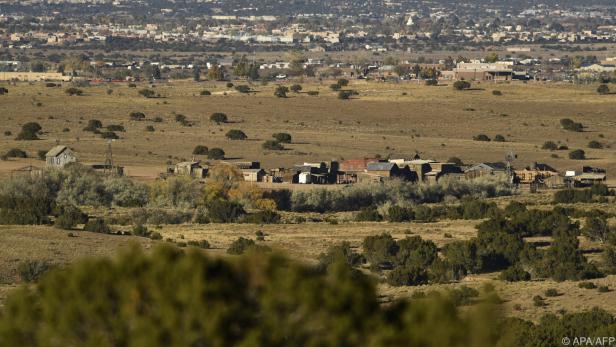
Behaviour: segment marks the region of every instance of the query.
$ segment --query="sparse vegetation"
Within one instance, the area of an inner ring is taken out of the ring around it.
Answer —
[[[219,148],[210,148],[207,153],[208,159],[212,159],[217,160],[224,159],[225,155],[225,153],[223,149]]]
[[[459,81],[455,81],[453,84],[453,88],[457,90],[463,90],[468,89],[472,86],[471,85],[468,81],[460,80]]]
[[[569,159],[578,160],[582,160],[586,159],[585,152],[585,151],[581,149],[577,149],[570,152],[569,153]]]
[[[237,129],[230,129],[225,135],[228,139],[235,140],[244,140],[248,138],[246,134],[241,130]]]
[[[266,150],[284,150],[284,147],[281,142],[274,140],[267,140],[262,144],[262,148]]]
[[[275,140],[281,143],[291,143],[292,141],[292,137],[290,134],[286,133],[276,133],[271,136],[275,139]]]
[[[213,113],[210,117],[210,121],[217,123],[226,123],[228,122],[228,118],[226,114],[217,112],[218,113]]]

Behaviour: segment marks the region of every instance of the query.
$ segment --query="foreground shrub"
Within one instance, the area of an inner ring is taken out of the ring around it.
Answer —
[[[60,271],[52,270],[35,286],[25,286],[10,293],[0,312],[0,341],[7,346],[40,346],[52,341],[59,346],[196,346],[209,344],[216,346],[411,346],[437,347],[548,346],[559,344],[562,336],[599,336],[613,325],[616,317],[601,309],[561,315],[547,315],[535,323],[515,318],[502,318],[494,299],[487,296],[480,306],[462,310],[456,309],[456,302],[448,296],[431,295],[410,301],[397,301],[381,306],[373,281],[336,261],[325,271],[319,271],[276,255],[253,254],[236,259],[212,258],[197,250],[180,250],[171,246],[160,246],[147,253],[138,249],[125,250],[115,259],[94,259],[75,263]],[[460,289],[461,302],[473,301],[473,291]]]

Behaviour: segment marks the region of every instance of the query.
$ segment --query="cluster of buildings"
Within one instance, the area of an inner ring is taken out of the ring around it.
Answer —
[[[547,164],[535,163],[519,169],[513,168],[510,162],[489,162],[466,165],[421,158],[417,154],[409,159],[394,159],[365,158],[326,162],[302,163],[289,168],[264,169],[258,161],[231,161],[222,163],[233,166],[240,172],[244,181],[254,183],[281,183],[307,185],[330,185],[339,184],[346,185],[358,183],[381,183],[391,179],[397,179],[410,182],[433,184],[443,180],[471,180],[483,177],[490,177],[510,182],[516,185],[527,185],[533,188],[549,188],[582,187],[605,182],[607,178],[606,170],[583,165],[581,170],[568,170],[562,173]],[[160,175],[161,180],[173,176],[184,176],[202,180],[207,179],[210,167],[196,160],[169,165],[166,173]],[[77,162],[78,158],[73,150],[63,145],[56,145],[45,154],[46,168],[61,168],[68,164]],[[125,168],[113,164],[110,152],[104,164],[95,164],[89,165],[94,171],[122,176]],[[43,172],[43,168],[28,166],[12,172],[22,174],[39,175]]]
[[[252,182],[325,185],[330,184],[352,184],[366,182],[384,182],[390,179],[398,179],[410,182],[434,184],[443,179],[452,180],[471,180],[483,177],[491,177],[511,182],[516,185],[527,185],[533,187],[555,188],[588,186],[593,184],[606,182],[607,172],[603,169],[584,166],[581,171],[571,170],[562,173],[547,164],[537,163],[518,169],[512,167],[510,163],[501,162],[464,165],[419,158],[417,155],[409,159],[391,159],[367,158],[311,163],[307,162],[288,168],[263,169],[259,162],[225,162],[236,167],[246,182]],[[198,161],[190,161],[178,163],[169,167],[163,178],[173,175],[206,179],[209,167]]]

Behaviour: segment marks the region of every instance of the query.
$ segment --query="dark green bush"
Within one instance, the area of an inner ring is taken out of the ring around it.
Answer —
[[[592,282],[584,281],[579,283],[578,282],[578,287],[584,289],[595,289],[598,287]]]
[[[229,139],[234,140],[244,140],[248,138],[246,134],[241,130],[237,129],[232,129],[228,131],[225,136]]]
[[[551,141],[547,141],[542,145],[542,149],[547,150],[556,150],[558,149],[558,145],[555,142]]]
[[[111,124],[106,127],[108,129],[106,130],[113,131],[124,132],[126,131],[124,126],[123,125],[115,124]]]
[[[359,265],[364,262],[363,256],[355,252],[351,247],[350,243],[345,241],[339,244],[335,245],[329,247],[326,252],[319,255],[319,268],[323,270],[327,269],[328,267],[337,262],[342,262],[350,267],[354,267]]]
[[[197,145],[193,150],[192,154],[195,155],[207,155],[208,153],[208,147],[203,145]]]
[[[90,121],[89,119],[87,126],[82,130],[93,132],[101,128],[102,128],[103,125],[101,121],[96,119],[91,119]]]
[[[570,152],[568,156],[569,156],[569,159],[578,160],[582,160],[586,159],[585,154],[585,153],[582,149],[578,149]]]
[[[360,222],[369,221],[380,221],[383,219],[382,217],[375,208],[374,208],[366,207],[368,208],[363,208],[356,214],[355,219],[355,220]]]
[[[500,277],[501,280],[512,282],[524,281],[528,281],[531,279],[531,275],[520,266],[512,266],[501,272]]]
[[[461,90],[468,89],[472,86],[471,85],[468,81],[460,80],[459,81],[455,81],[453,84],[453,88],[457,90]]]
[[[235,222],[246,213],[241,204],[235,202],[224,200],[219,199],[212,202],[207,206],[208,210],[208,215],[212,222],[219,223],[230,223]]]
[[[595,140],[593,140],[588,143],[588,147],[592,149],[601,149],[603,148],[603,144]]]
[[[285,86],[278,86],[275,90],[274,95],[280,98],[286,98],[289,91],[289,88]]]
[[[145,88],[140,90],[139,90],[138,94],[146,98],[153,98],[157,96],[155,92],[156,91],[154,91],[150,89]]]
[[[78,224],[86,224],[88,221],[88,215],[82,211],[78,208],[72,205],[64,206],[59,208],[59,213],[55,221],[54,226],[61,229],[70,230],[74,228]]]
[[[412,209],[394,205],[389,208],[387,216],[388,221],[393,222],[402,222],[409,221],[414,219],[414,214]]]
[[[17,148],[13,148],[13,149],[8,150],[5,155],[8,158],[27,158],[28,156],[26,152],[22,150]]]
[[[255,241],[243,237],[239,237],[238,239],[232,242],[232,243],[227,250],[227,253],[237,255],[242,254],[247,250],[250,248],[255,246]]]
[[[491,141],[490,137],[484,134],[478,134],[480,135],[473,136],[473,140],[476,141]]]
[[[32,260],[21,263],[18,267],[18,272],[20,277],[22,281],[29,283],[38,281],[42,276],[49,271],[52,267],[49,262],[42,260]]]
[[[146,117],[146,115],[144,113],[140,112],[131,112],[129,115],[129,117],[131,120],[140,121],[145,119]]]
[[[550,288],[545,291],[545,296],[548,297],[555,297],[559,295],[558,290],[554,288]]]
[[[192,240],[194,241],[189,241],[188,240],[187,245],[204,249],[208,249],[211,247],[210,243],[206,240],[202,240],[196,241]]]
[[[275,140],[281,143],[291,143],[292,141],[292,137],[290,134],[286,133],[276,133],[271,136],[275,139]]]
[[[65,90],[65,93],[71,96],[77,95],[78,96],[83,94],[83,91],[80,89],[74,87],[70,87]]]
[[[217,123],[226,123],[228,122],[228,118],[226,114],[218,112],[214,113],[210,116],[210,121]]]
[[[101,137],[104,139],[119,139],[119,137],[115,132],[111,131],[104,131],[106,132],[101,132]]]
[[[262,144],[262,148],[265,150],[284,150],[284,146],[279,142],[275,140],[267,140]]]
[[[281,218],[279,213],[269,210],[261,211],[247,215],[243,220],[244,223],[265,224],[274,224],[279,223]]]
[[[497,134],[496,136],[495,134],[494,141],[497,142],[506,142],[506,140],[504,136],[503,135]]]
[[[148,237],[152,234],[151,233],[145,225],[141,224],[138,224],[134,226],[132,230],[132,235],[137,236],[144,237]]]
[[[564,129],[570,131],[579,132],[583,131],[584,127],[581,123],[577,122],[575,122],[569,118],[565,118],[560,120],[560,123],[563,128]]]
[[[224,159],[225,155],[225,153],[223,149],[219,148],[210,148],[207,153],[208,159],[218,160],[223,159]]]
[[[103,233],[107,234],[111,233],[111,229],[103,219],[98,218],[96,219],[92,219],[88,221],[85,225],[83,230],[86,231],[99,233]]]

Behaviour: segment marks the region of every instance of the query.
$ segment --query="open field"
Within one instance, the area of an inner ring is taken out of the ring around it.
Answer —
[[[478,90],[454,91],[450,86],[428,87],[411,82],[397,84],[360,81],[353,81],[350,86],[361,94],[354,100],[339,100],[328,87],[331,81],[294,82],[303,84],[303,91],[319,90],[320,96],[290,93],[287,99],[273,97],[274,84],[252,86],[257,92],[249,95],[239,94],[222,83],[183,81],[174,82],[152,88],[165,97],[148,99],[137,95],[146,83],[130,89],[126,83],[106,84],[82,88],[85,95],[68,97],[64,92],[68,84],[57,88],[48,88],[42,83],[9,85],[10,94],[0,97],[0,132],[10,131],[11,135],[0,135],[0,152],[19,147],[35,157],[37,150],[47,150],[57,142],[73,147],[82,162],[103,162],[106,140],[82,130],[89,119],[100,119],[104,125],[121,124],[127,129],[113,145],[114,157],[117,164],[126,166],[128,175],[153,179],[163,170],[168,160],[190,159],[195,144],[224,148],[228,159],[260,160],[265,168],[285,166],[311,161],[356,158],[377,155],[396,157],[408,157],[417,151],[424,157],[444,160],[456,155],[466,162],[496,161],[503,159],[505,153],[513,149],[520,157],[514,165],[522,167],[534,161],[546,162],[558,169],[578,169],[583,165],[607,167],[608,173],[616,169],[616,156],[611,149],[587,149],[589,140],[598,140],[606,146],[613,146],[616,130],[613,112],[616,101],[615,95],[597,95],[595,85],[564,85],[535,83],[475,84]],[[583,162],[567,160],[567,151],[550,152],[539,148],[547,139],[567,145],[570,149],[583,148],[589,159]],[[283,151],[264,151],[260,144],[274,133],[283,131],[292,134],[293,142]],[[30,120],[42,124],[44,134],[40,141],[14,141],[20,126]],[[563,118],[571,118],[587,126],[584,132],[569,132],[562,129],[558,121]],[[31,163],[41,165],[37,160],[13,160],[0,163],[0,171],[6,174],[12,169]],[[497,133],[505,136],[508,142],[476,142],[471,138],[481,132],[493,138]],[[250,138],[245,141],[228,141],[224,135],[230,129],[242,129]],[[209,122],[212,112],[224,112],[230,117],[230,123],[220,125]],[[184,114],[193,125],[187,128],[174,121],[174,114]],[[128,115],[135,111],[145,112],[147,121],[130,121]],[[210,90],[214,96],[199,96],[201,90]],[[495,88],[503,92],[502,96],[491,95]],[[155,132],[145,131],[147,125],[154,126]],[[162,123],[151,122],[156,117],[164,118]]]
[[[288,225],[220,224],[163,226],[159,228],[151,226],[152,230],[160,231],[164,238],[176,241],[208,240],[213,248],[204,252],[217,256],[226,256],[225,249],[238,237],[254,238],[256,230],[266,233],[265,240],[260,243],[307,262],[315,262],[319,255],[331,245],[348,240],[354,248],[361,252],[361,242],[366,236],[389,232],[398,240],[412,234],[435,242],[439,247],[451,241],[468,239],[476,234],[474,225],[477,221],[456,220],[431,223],[346,223],[338,225],[330,225],[323,223],[312,223]],[[616,291],[612,290],[606,293],[600,293],[595,289],[583,289],[578,287],[578,282],[545,280],[522,282],[504,282],[497,279],[497,273],[468,276],[458,283],[405,287],[393,287],[383,283],[379,285],[379,292],[385,300],[410,297],[416,291],[444,290],[464,285],[479,289],[484,283],[492,283],[502,299],[505,314],[535,321],[543,314],[549,312],[555,313],[563,309],[569,312],[583,311],[598,306],[616,314]],[[3,280],[0,286],[0,303],[10,290],[16,287],[18,264],[26,260],[47,260],[59,265],[69,263],[90,256],[109,256],[132,243],[137,243],[146,249],[165,241],[152,241],[146,238],[107,235],[85,232],[73,232],[77,237],[68,237],[67,232],[49,227],[39,226],[35,227],[3,226],[0,235],[0,243],[8,245],[0,255],[0,276]],[[560,295],[546,299],[547,306],[535,307],[531,299],[536,295],[544,296],[545,290],[556,287]],[[596,284],[616,288],[616,275],[591,281]],[[583,239],[582,249],[594,246]],[[444,237],[444,233],[452,233],[452,238]]]

